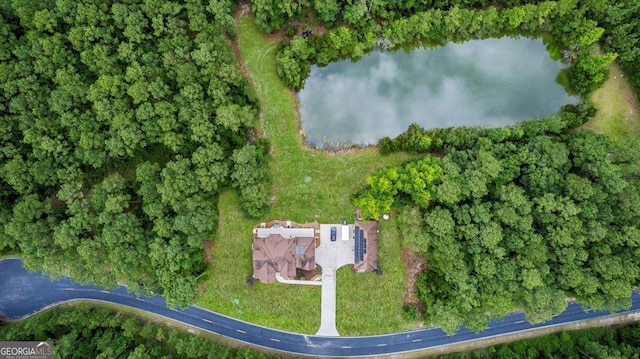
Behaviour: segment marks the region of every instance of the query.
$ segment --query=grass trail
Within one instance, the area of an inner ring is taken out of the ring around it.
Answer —
[[[627,139],[640,136],[640,126],[638,112],[640,109],[638,99],[633,90],[629,85],[622,71],[617,63],[613,63],[610,67],[609,79],[603,85],[603,86],[594,92],[591,98],[599,111],[597,115],[583,126],[583,128],[608,135],[616,142],[621,142]]]
[[[222,193],[219,203],[220,220],[217,237],[214,241],[212,259],[207,281],[203,284],[197,304],[210,309],[248,321],[286,330],[314,334],[319,326],[320,312],[320,287],[258,283],[251,290],[244,283],[252,273],[251,254],[252,227],[257,223],[273,219],[288,219],[300,222],[336,223],[344,220],[353,221],[354,209],[348,198],[362,186],[366,177],[378,168],[403,162],[410,158],[406,153],[381,157],[376,149],[352,150],[339,154],[332,154],[303,147],[298,123],[294,111],[295,97],[281,82],[275,70],[276,43],[270,41],[255,28],[252,17],[242,16],[237,21],[239,46],[242,59],[248,70],[261,107],[261,132],[271,143],[271,160],[270,169],[275,182],[271,188],[273,205],[271,212],[263,218],[254,220],[245,218],[239,209],[237,195],[232,192]],[[342,268],[338,275],[337,327],[342,335],[354,335],[391,332],[407,328],[401,314],[404,291],[404,270],[400,254],[401,248],[393,221],[381,225],[379,259],[384,275],[380,276],[370,273],[356,275],[348,268]]]

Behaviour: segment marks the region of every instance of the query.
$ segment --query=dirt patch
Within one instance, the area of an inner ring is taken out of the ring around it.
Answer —
[[[237,39],[237,35],[236,38],[229,37],[229,40],[232,46],[233,54],[237,65],[240,69],[243,75],[247,80],[250,86],[253,87],[253,84],[251,79],[250,74],[246,65],[242,59]],[[234,25],[234,29],[237,34],[238,32],[237,21]],[[239,8],[243,7],[240,4],[238,7]],[[234,14],[234,18],[236,18],[235,16]],[[238,13],[238,11],[235,12]]]
[[[323,36],[327,30],[326,26],[322,23],[318,23],[310,24],[308,20],[306,21],[300,21],[296,20],[290,22],[289,25],[284,26],[291,26],[297,28],[296,35],[298,36],[302,36],[302,33],[307,30],[311,30],[313,34],[319,36]],[[290,39],[292,38],[284,36],[282,38]]]
[[[309,281],[317,279],[321,274],[321,270],[320,266],[317,266],[315,270],[305,271],[306,270],[297,269],[296,272],[296,276],[298,279],[307,280]]]
[[[241,16],[242,16],[251,12],[250,7],[250,5],[248,1],[244,0],[239,2],[235,12],[232,16],[236,19]]]
[[[212,263],[212,259],[213,241],[203,241],[204,257],[204,262],[211,266]],[[207,287],[207,283],[208,282],[204,281],[198,285],[198,289],[197,291],[199,296],[206,292]]]
[[[278,30],[268,34],[265,34],[268,40],[279,43],[287,42],[292,38],[286,35],[285,35],[283,31],[282,30]]]
[[[205,254],[204,261],[209,264],[213,263],[212,262],[212,251],[213,245],[212,241],[204,241],[203,244]]]
[[[251,14],[251,10],[249,1],[244,0],[239,2],[235,12],[232,18],[237,19],[242,16],[249,14]],[[271,41],[277,41],[279,42],[288,38],[283,32],[282,30],[267,34],[264,35]],[[237,27],[236,30],[237,33]]]
[[[243,75],[247,80],[249,84],[249,85],[253,87],[253,84],[248,70],[245,63],[244,62],[241,57],[240,51],[236,39],[230,39],[230,41],[232,45],[234,57],[236,59],[236,63],[237,65],[240,69]]]
[[[311,30],[313,35],[323,36],[327,30],[326,26],[322,23],[320,23],[313,17],[311,13],[308,13],[305,20],[302,21],[298,20],[291,20],[284,24],[281,29],[268,34],[266,34],[267,38],[272,41],[276,41],[280,43],[289,41],[298,36],[302,36],[304,31]],[[294,29],[295,35],[293,36],[289,36],[285,34],[286,29]]]
[[[293,89],[289,87],[290,99],[291,99],[290,104],[293,114],[294,114],[294,118],[299,135],[303,143],[306,137],[306,134],[301,125],[300,110],[300,103],[297,97],[297,92]]]
[[[412,304],[420,306],[420,303],[416,295],[416,279],[419,274],[426,269],[426,263],[424,257],[421,253],[413,251],[403,247],[402,254],[402,260],[405,266],[405,303]]]

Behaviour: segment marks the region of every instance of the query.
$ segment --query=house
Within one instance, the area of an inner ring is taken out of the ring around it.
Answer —
[[[297,269],[311,271],[316,269],[315,252],[317,242],[316,231],[312,224],[308,227],[289,221],[274,221],[267,223],[262,223],[254,228],[253,245],[253,277],[264,283],[271,283],[276,281],[276,273],[279,272],[281,276],[287,279],[295,279]]]
[[[378,253],[377,248],[378,224],[375,220],[365,222],[357,217],[354,224],[322,224],[314,223],[300,224],[290,221],[273,221],[266,223],[261,223],[253,229],[253,278],[257,279],[264,283],[271,283],[276,281],[276,272],[285,279],[295,279],[298,269],[306,271],[315,271],[317,264],[323,267],[336,269],[343,265],[353,265],[354,272],[374,271],[378,269],[377,261]],[[337,240],[339,234],[340,240]]]

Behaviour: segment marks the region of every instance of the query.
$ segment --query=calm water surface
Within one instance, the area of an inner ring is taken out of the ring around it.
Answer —
[[[541,40],[503,38],[472,41],[461,44],[452,44],[434,49],[418,49],[408,53],[401,51],[394,53],[375,52],[365,56],[356,62],[346,61],[332,63],[325,67],[313,66],[310,75],[298,96],[300,103],[301,123],[310,144],[322,147],[325,141],[333,143],[350,141],[361,145],[377,143],[384,136],[393,137],[405,131],[411,123],[416,122],[426,128],[465,126],[484,126],[497,127],[512,124],[535,117],[540,117],[557,112],[563,104],[577,103],[578,97],[570,97],[556,81],[557,74],[564,66],[558,61],[551,60]]]

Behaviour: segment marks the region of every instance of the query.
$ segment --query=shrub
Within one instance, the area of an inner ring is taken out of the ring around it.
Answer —
[[[403,311],[402,313],[403,319],[409,322],[414,322],[418,320],[420,313],[418,308],[415,304],[409,303],[408,303],[403,306]]]

